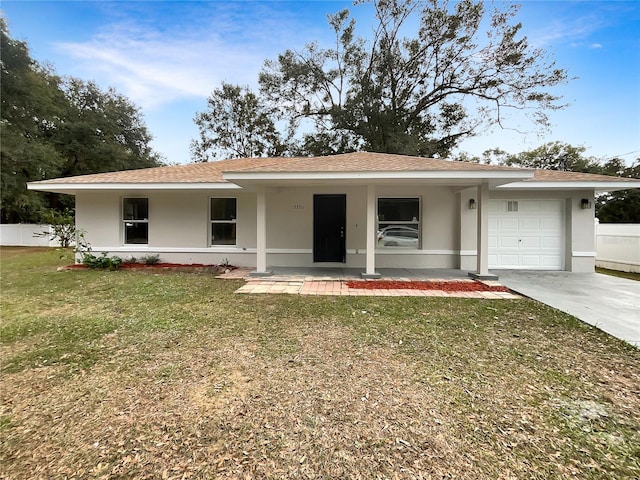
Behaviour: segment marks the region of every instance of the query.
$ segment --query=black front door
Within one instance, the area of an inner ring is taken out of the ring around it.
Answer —
[[[314,262],[346,262],[346,245],[345,241],[346,219],[346,195],[314,195]]]

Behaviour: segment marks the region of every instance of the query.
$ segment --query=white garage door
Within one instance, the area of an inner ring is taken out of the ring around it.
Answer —
[[[489,207],[489,227],[488,231],[489,253],[489,268],[500,269],[523,269],[562,270],[564,254],[564,200],[491,200]]]

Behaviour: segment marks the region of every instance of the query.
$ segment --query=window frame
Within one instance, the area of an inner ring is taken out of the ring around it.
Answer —
[[[238,205],[238,197],[232,196],[213,196],[209,197],[208,214],[208,241],[209,247],[219,248],[230,247],[236,247],[238,243],[237,235]],[[226,200],[231,199],[235,201],[235,218],[229,220],[225,219],[221,220],[216,220],[212,219],[213,210],[212,207],[212,200],[221,199]],[[234,243],[216,244],[213,243],[213,234],[212,230],[214,224],[229,224],[234,226]]]
[[[386,195],[376,197],[376,249],[381,249],[391,251],[413,251],[422,249],[422,198],[418,195]],[[413,220],[392,220],[380,219],[380,214],[379,210],[380,204],[380,200],[384,200],[387,199],[413,199],[418,201],[418,214],[415,221]],[[386,228],[390,226],[396,225],[400,226],[415,225],[418,235],[418,239],[417,246],[413,247],[404,245],[404,246],[397,245],[393,246],[389,245],[379,245],[377,236],[381,229],[381,224]]]
[[[149,197],[137,196],[125,196],[127,197],[122,197],[121,206],[122,234],[122,244],[128,246],[147,246],[149,243],[149,227],[150,205]],[[147,218],[141,219],[125,219],[125,205],[127,200],[146,200],[147,204]],[[147,237],[145,243],[127,243],[127,223],[143,224],[147,224]]]

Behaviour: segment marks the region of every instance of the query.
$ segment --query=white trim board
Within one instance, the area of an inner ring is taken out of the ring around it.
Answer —
[[[527,181],[525,182],[518,182],[501,185],[496,187],[497,190],[520,190],[524,189],[541,190],[593,190],[597,192],[603,192],[629,189],[640,188],[640,181],[636,182],[599,181],[558,181],[554,182],[546,181]]]
[[[201,247],[161,247],[133,245],[129,246],[125,245],[124,246],[104,247],[94,247],[91,251],[98,252],[111,252],[115,253],[122,252],[143,253],[147,252],[156,253],[206,253],[217,254],[221,253],[238,254],[246,253],[255,254],[258,250],[254,247],[225,247],[221,246]],[[376,249],[376,255],[457,255],[461,252],[454,250],[414,250],[408,249],[400,251],[396,251]],[[310,249],[268,248],[265,251],[269,254],[312,254],[314,250]],[[347,254],[356,255],[362,255],[366,254],[366,249],[347,249]]]
[[[159,190],[240,190],[243,188],[230,182],[218,183],[148,183],[45,183],[31,182],[27,184],[27,190],[33,190],[57,192],[92,191],[96,190],[100,191],[109,190],[140,191]]]

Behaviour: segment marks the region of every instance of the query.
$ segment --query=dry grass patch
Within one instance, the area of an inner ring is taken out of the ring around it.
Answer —
[[[312,478],[320,471],[326,477],[370,478],[395,472],[410,476],[440,475],[456,464],[459,471],[470,471],[472,464],[461,454],[449,432],[452,428],[430,391],[413,380],[413,369],[388,349],[363,345],[354,349],[349,328],[324,325],[299,332],[299,347],[294,354],[276,358],[257,354],[260,345],[231,341],[209,350],[193,345],[161,353],[125,372],[105,367],[60,383],[50,368],[43,368],[5,390],[7,397],[22,400],[11,404],[11,412],[20,412],[20,427],[14,431],[24,444],[40,447],[10,451],[12,466],[40,477],[96,475],[148,478],[165,471],[168,477],[193,476],[237,479],[247,475],[269,478],[286,476]],[[46,390],[49,406],[32,400]]]
[[[637,478],[640,474],[640,351],[534,301],[479,301],[464,299],[265,296],[233,295],[240,282],[217,280],[208,275],[119,272],[55,272],[56,259],[42,252],[10,259],[3,264],[1,409],[0,416],[2,479],[69,478],[492,478]]]

